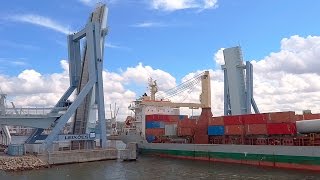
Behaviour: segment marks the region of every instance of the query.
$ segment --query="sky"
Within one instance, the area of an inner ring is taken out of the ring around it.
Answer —
[[[302,1],[292,0],[262,0],[258,1],[248,0],[109,0],[102,2],[107,4],[109,9],[108,20],[108,34],[106,38],[104,61],[104,80],[105,104],[112,104],[117,103],[120,108],[120,116],[125,117],[129,112],[127,108],[130,102],[144,93],[147,89],[148,78],[157,79],[160,91],[165,91],[191,78],[196,74],[206,70],[211,71],[212,101],[212,110],[215,115],[223,115],[223,76],[220,66],[224,63],[221,49],[241,45],[244,60],[251,61],[254,67],[254,96],[261,112],[292,110],[298,112],[304,109],[310,109],[314,112],[319,112],[320,104],[320,67],[320,47],[319,24],[315,20],[320,14],[318,9],[320,2],[311,0]],[[12,0],[2,2],[0,9],[0,86],[3,92],[7,93],[9,101],[14,101],[17,106],[53,106],[68,87],[68,56],[66,39],[67,34],[81,30],[98,1],[94,0],[44,1],[38,0],[30,1]],[[198,102],[200,89],[199,85],[191,92],[172,99],[177,101],[182,98],[187,102]]]

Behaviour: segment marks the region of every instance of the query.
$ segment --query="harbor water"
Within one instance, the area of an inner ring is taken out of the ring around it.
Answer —
[[[87,163],[54,166],[48,169],[44,169],[18,172],[0,172],[0,179],[7,180],[58,180],[83,180],[101,180],[105,179],[116,180],[131,180],[168,179],[177,180],[181,179],[186,180],[209,179],[213,180],[217,179],[241,179],[245,180],[249,179],[266,180],[272,179],[283,180],[303,180],[320,179],[320,173],[307,171],[300,171],[260,167],[236,164],[220,163],[216,163],[201,161],[196,161],[165,158],[146,156],[140,156],[137,161],[129,162],[123,162],[119,160],[93,162]]]
[[[18,172],[6,172],[0,171],[0,180],[67,180],[104,180],[146,180],[153,179],[186,180],[208,179],[211,180],[230,179],[234,180],[241,179],[245,180],[249,179],[266,180],[271,180],[275,179],[280,180],[307,180],[320,179],[320,172],[290,170],[286,169],[280,169],[252,166],[246,165],[212,162],[187,160],[168,158],[163,158],[151,156],[139,156],[138,161],[124,162],[120,160],[101,161],[95,162],[54,166],[48,169],[44,169]],[[125,144],[118,140],[116,143],[117,148],[121,149],[125,148]],[[15,143],[23,142],[26,137],[14,137]]]

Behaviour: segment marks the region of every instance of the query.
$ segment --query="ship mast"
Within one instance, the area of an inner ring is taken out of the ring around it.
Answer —
[[[155,95],[158,91],[158,87],[155,79],[154,82],[152,78],[149,79],[149,84],[151,96],[151,100],[154,101],[155,101]]]

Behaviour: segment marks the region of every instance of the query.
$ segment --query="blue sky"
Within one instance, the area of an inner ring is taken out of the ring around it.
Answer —
[[[319,24],[315,22],[320,13],[319,8],[320,2],[308,0],[304,1],[282,0],[261,0],[257,1],[249,0],[223,0],[218,1],[215,8],[201,9],[201,7],[170,10],[152,6],[152,2],[145,0],[114,0],[109,2],[109,13],[108,24],[110,28],[107,38],[108,47],[105,52],[105,69],[112,71],[117,71],[131,66],[135,66],[140,62],[147,65],[167,71],[175,77],[180,78],[195,70],[213,68],[215,67],[213,56],[220,48],[241,45],[246,59],[250,60],[254,59],[258,60],[263,58],[271,52],[279,50],[281,39],[297,34],[301,36],[314,35],[318,34]],[[12,0],[2,2],[0,9],[0,46],[1,74],[17,75],[24,69],[36,69],[39,73],[48,74],[61,71],[60,60],[67,59],[66,36],[64,32],[16,20],[27,15],[41,16],[50,19],[65,28],[73,31],[79,30],[83,27],[94,4],[87,4],[77,0],[63,1],[54,0],[48,1],[37,0],[31,1]]]

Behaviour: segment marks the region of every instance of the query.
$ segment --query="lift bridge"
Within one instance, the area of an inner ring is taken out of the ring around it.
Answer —
[[[68,35],[68,45],[69,73],[70,85],[63,95],[53,108],[47,113],[39,115],[35,115],[29,114],[25,115],[18,113],[10,114],[0,113],[0,124],[5,138],[8,132],[6,126],[22,126],[36,128],[25,143],[33,143],[38,140],[42,140],[42,149],[47,150],[51,147],[54,141],[58,140],[58,136],[60,132],[71,118],[74,118],[73,134],[79,135],[93,133],[99,128],[100,140],[100,146],[105,149],[107,145],[104,99],[102,74],[103,66],[103,59],[104,39],[107,33],[107,16],[108,10],[105,5],[99,5],[91,15],[85,27],[78,32]],[[75,90],[76,96],[72,103],[69,98]],[[44,129],[51,129],[51,133],[47,135],[43,135]],[[84,45],[82,53],[80,50],[82,43]],[[100,125],[95,129],[96,121]]]
[[[247,61],[245,65],[243,64],[243,60],[240,46],[229,48],[223,50],[225,65],[222,65],[222,69],[224,72],[224,115],[232,115],[251,114],[251,104],[255,113],[259,113],[259,110],[253,97],[253,67],[251,63]]]

